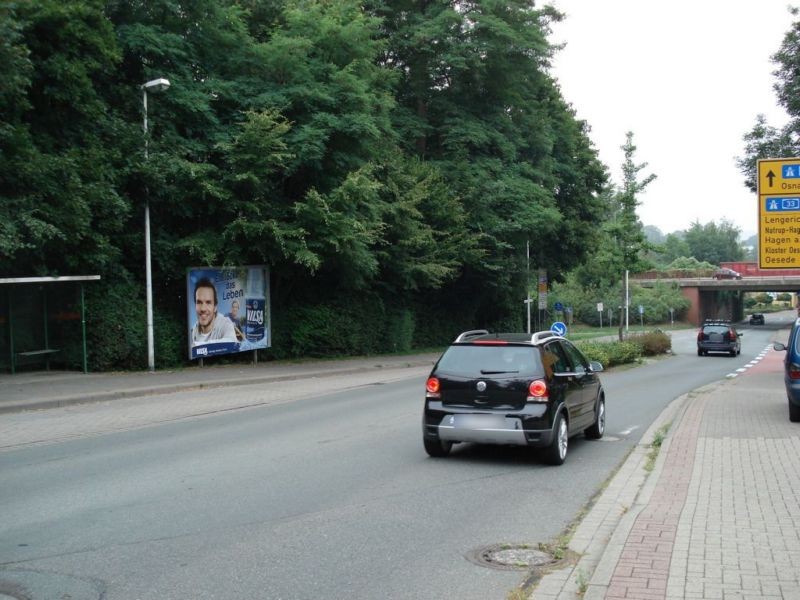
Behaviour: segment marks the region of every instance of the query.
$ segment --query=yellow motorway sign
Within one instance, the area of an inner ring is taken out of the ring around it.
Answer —
[[[763,159],[758,161],[758,195],[775,194],[795,194],[800,195],[800,158],[785,158],[783,159]]]
[[[758,161],[758,203],[759,225],[759,269],[800,268],[800,158],[784,158],[782,159],[763,159]]]

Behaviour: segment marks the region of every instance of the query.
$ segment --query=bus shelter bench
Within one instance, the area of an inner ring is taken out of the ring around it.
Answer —
[[[47,348],[49,349],[43,349],[33,350],[21,352],[16,353],[18,357],[34,357],[41,356],[45,358],[47,368],[49,369],[49,362],[51,355],[58,353],[60,349]]]

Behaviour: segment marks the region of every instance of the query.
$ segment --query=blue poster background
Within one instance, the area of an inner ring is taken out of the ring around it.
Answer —
[[[227,268],[209,267],[188,269],[186,278],[187,286],[188,347],[190,359],[262,349],[271,348],[271,335],[269,271],[262,265]],[[198,323],[198,311],[195,294],[200,281],[206,284],[211,283],[216,293],[216,310],[214,319],[228,319],[234,328],[225,323],[218,323],[215,329],[219,330],[234,331],[235,337],[220,339],[202,339],[203,330]]]

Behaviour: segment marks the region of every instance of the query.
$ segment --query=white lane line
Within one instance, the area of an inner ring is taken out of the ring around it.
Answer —
[[[758,364],[769,352],[772,348],[772,345],[766,347],[763,351],[747,364],[742,368],[737,369],[736,373],[730,373],[726,375],[726,378],[735,378],[739,373],[743,373],[748,369]]]
[[[623,431],[619,432],[621,436],[622,435],[626,436],[628,435],[639,428],[639,426],[637,425]]]

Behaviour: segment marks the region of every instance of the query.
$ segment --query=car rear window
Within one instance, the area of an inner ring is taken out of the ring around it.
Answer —
[[[540,359],[538,350],[530,346],[462,345],[455,345],[449,347],[440,359],[436,371],[458,376],[470,377],[516,375],[535,377],[541,377],[544,371]]]
[[[705,334],[725,334],[731,329],[727,326],[720,326],[714,325],[716,326],[705,326],[703,330]]]

